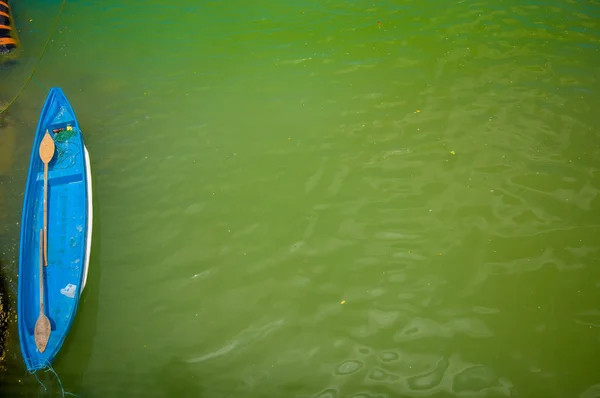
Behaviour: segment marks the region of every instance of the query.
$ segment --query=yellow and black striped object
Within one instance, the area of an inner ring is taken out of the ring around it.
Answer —
[[[16,30],[13,21],[13,19],[10,14],[10,8],[8,2],[10,0],[0,0],[0,57],[4,57],[9,56],[16,52],[19,45]]]

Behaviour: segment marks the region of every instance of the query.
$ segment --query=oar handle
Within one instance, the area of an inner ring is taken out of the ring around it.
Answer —
[[[44,302],[43,281],[43,254],[42,256],[43,250],[43,229],[40,229],[40,248],[39,253],[40,253],[39,257],[40,271],[39,279],[40,297],[40,314],[44,314]]]
[[[48,265],[47,252],[47,200],[48,178],[48,163],[44,163],[44,198],[43,202],[44,208],[44,214],[43,243],[44,265],[46,266]]]

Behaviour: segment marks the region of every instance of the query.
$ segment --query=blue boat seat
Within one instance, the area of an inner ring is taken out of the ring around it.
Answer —
[[[48,173],[48,186],[61,185],[84,181],[83,180],[83,173],[79,172],[74,173],[72,169],[59,169],[55,170],[50,170]],[[45,183],[44,182],[44,173],[40,171],[37,175],[36,181],[41,184]]]
[[[56,129],[60,129],[65,128],[68,126],[75,126],[75,121],[70,119],[65,121],[55,122],[53,123],[48,125],[48,130],[51,132]]]

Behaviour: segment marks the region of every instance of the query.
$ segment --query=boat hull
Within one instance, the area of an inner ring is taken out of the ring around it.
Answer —
[[[86,282],[91,248],[92,210],[91,174],[89,157],[76,116],[68,100],[60,88],[53,88],[49,92],[41,112],[33,144],[23,203],[20,242],[18,293],[18,326],[21,350],[27,369],[32,372],[50,366],[63,344],[77,312],[80,297]],[[44,297],[45,314],[50,319],[51,331],[45,352],[39,352],[34,342],[34,327],[40,314],[39,265],[39,232],[43,227],[43,206],[44,166],[39,155],[39,146],[47,129],[55,143],[55,153],[49,164],[47,203],[47,249],[48,265],[43,267]]]

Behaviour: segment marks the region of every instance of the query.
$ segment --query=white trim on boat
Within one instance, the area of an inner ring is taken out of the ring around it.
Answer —
[[[89,266],[90,256],[91,252],[92,234],[93,217],[92,194],[92,185],[91,170],[89,154],[87,149],[84,144],[84,155],[86,171],[87,191],[87,202],[88,212],[87,217],[86,246],[83,275],[82,284],[80,291],[80,296],[82,294],[86,284]]]

